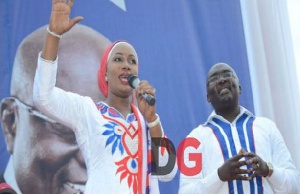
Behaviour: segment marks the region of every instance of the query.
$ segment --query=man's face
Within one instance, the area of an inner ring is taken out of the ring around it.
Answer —
[[[87,180],[87,175],[86,168],[82,154],[76,141],[74,132],[67,127],[55,122],[39,113],[32,102],[32,83],[34,75],[37,58],[37,53],[42,49],[45,33],[44,28],[41,28],[39,37],[34,35],[27,39],[21,48],[22,52],[17,53],[14,69],[12,77],[11,94],[14,97],[3,99],[1,105],[1,122],[8,151],[12,156],[16,180],[20,189],[23,194],[64,194],[66,193],[71,194],[83,192],[83,187]],[[90,96],[95,102],[105,99],[100,92],[97,83],[97,73],[100,63],[101,54],[106,46],[110,44],[109,40],[77,24],[60,42],[60,48],[57,75],[56,78],[56,86],[64,90],[86,96]],[[80,31],[80,35],[76,35],[76,31]],[[32,46],[37,44],[38,42],[39,46]]]
[[[15,113],[10,117],[15,119],[12,123],[15,127],[17,134],[14,139],[13,149],[12,149],[15,174],[19,187],[23,193],[72,193],[83,192],[83,186],[87,180],[85,164],[78,146],[76,142],[75,136],[72,130],[43,116],[31,107],[24,104],[19,100],[14,98],[10,100],[13,105]]]
[[[209,102],[211,102],[215,110],[219,110],[224,109],[238,105],[238,100],[240,92],[240,88],[236,73],[234,71],[231,67],[225,64],[218,64],[213,67],[208,74],[207,81],[207,98]]]

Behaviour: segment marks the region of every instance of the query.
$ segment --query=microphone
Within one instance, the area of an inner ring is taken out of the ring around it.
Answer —
[[[129,75],[128,75],[127,79],[130,86],[135,89],[139,85],[140,81],[138,77],[135,75],[131,74]],[[142,96],[146,101],[149,105],[153,106],[154,105],[156,100],[155,99],[153,96],[147,93],[143,93],[145,94],[142,94]]]

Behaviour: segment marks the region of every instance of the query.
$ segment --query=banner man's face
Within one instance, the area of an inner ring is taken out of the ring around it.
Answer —
[[[1,122],[8,151],[12,156],[16,180],[19,188],[23,194],[32,193],[54,194],[58,193],[63,194],[79,193],[83,191],[87,178],[86,168],[83,157],[77,144],[74,132],[69,128],[61,124],[50,119],[38,111],[34,106],[32,98],[33,88],[33,84],[38,54],[42,50],[46,34],[45,26],[38,29],[26,37],[22,42],[18,48],[13,67],[11,87],[11,97],[2,100],[1,107]],[[97,72],[99,68],[101,55],[106,47],[110,42],[107,38],[90,28],[77,23],[64,37],[60,42],[59,60],[56,78],[56,86],[64,90],[82,95],[91,97],[96,102],[102,100],[103,96],[100,92],[97,83]]]
[[[8,149],[12,151],[16,180],[23,194],[30,193],[74,193],[83,192],[87,177],[85,164],[82,155],[76,142],[75,135],[73,131],[65,126],[50,119],[43,115],[35,109],[27,105],[15,98],[14,98],[4,103],[13,103],[7,107],[15,107],[13,113],[7,117],[11,119],[3,125],[5,131],[15,131],[15,135],[11,134],[9,139],[7,135],[7,144],[12,146]]]

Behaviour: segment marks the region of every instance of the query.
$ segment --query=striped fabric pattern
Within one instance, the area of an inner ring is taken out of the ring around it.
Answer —
[[[237,155],[239,150],[242,148],[248,152],[255,153],[255,146],[252,128],[252,125],[255,118],[254,116],[246,113],[243,113],[236,121],[235,123],[230,124],[226,122],[219,118],[214,117],[204,125],[211,128],[220,145],[223,156],[224,162],[233,156]],[[236,194],[234,193],[243,194],[245,184],[249,184],[250,193],[261,194],[263,193],[262,179],[261,177],[257,177],[250,181],[245,181],[237,180],[228,182],[229,194]],[[247,165],[247,170],[252,166]],[[252,175],[250,173],[248,176]]]

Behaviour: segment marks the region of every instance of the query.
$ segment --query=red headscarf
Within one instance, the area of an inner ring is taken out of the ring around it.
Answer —
[[[18,194],[16,192],[11,186],[4,182],[3,182],[1,183],[0,184],[0,193],[5,193],[14,194]]]
[[[124,40],[118,40],[116,41],[115,41],[106,48],[102,56],[101,61],[100,67],[98,71],[98,86],[100,90],[107,99],[108,93],[108,85],[106,80],[105,79],[107,68],[108,57],[111,51],[116,44],[120,42],[128,42]]]

